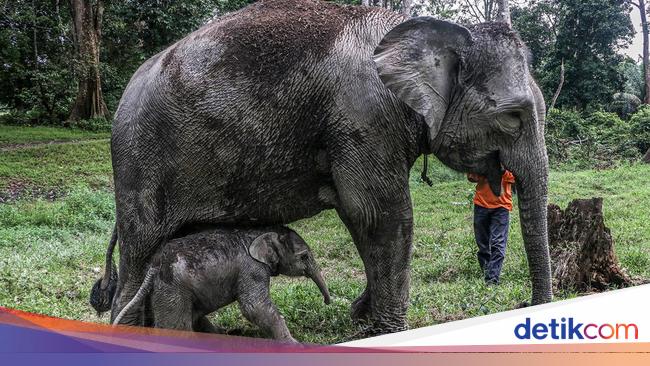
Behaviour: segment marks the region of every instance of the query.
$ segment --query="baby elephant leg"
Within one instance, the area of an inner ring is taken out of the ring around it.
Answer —
[[[268,333],[272,334],[273,338],[286,342],[297,343],[297,342],[291,335],[286,325],[284,318],[268,296],[267,295],[262,298],[261,302],[259,297],[256,298],[242,299],[238,302],[243,315],[250,321]]]
[[[195,321],[194,326],[194,331],[199,332],[205,333],[222,334],[226,333],[225,329],[218,327],[214,325],[208,320],[206,316],[201,316]]]
[[[172,285],[165,284],[155,289],[152,295],[152,309],[154,316],[154,327],[159,328],[190,331],[193,331],[193,321],[191,296],[180,291]]]

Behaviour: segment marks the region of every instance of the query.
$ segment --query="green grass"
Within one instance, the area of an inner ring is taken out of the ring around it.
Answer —
[[[90,132],[81,130],[64,128],[39,126],[33,127],[28,127],[0,125],[0,147],[10,146],[31,143],[29,144],[54,141],[71,141],[91,139],[101,139],[110,137],[110,133],[102,133]]]
[[[106,140],[99,141],[86,141],[81,143],[52,145],[40,145],[30,148],[4,152],[0,153],[0,187],[6,186],[11,183],[20,183],[25,186],[64,190],[71,186],[79,184],[86,184],[92,187],[110,187],[112,176],[109,145]]]
[[[11,182],[23,181],[34,187],[55,188],[65,193],[64,197],[53,201],[25,197],[0,206],[0,305],[43,314],[96,322],[106,322],[108,317],[98,318],[87,302],[89,290],[102,269],[105,250],[114,220],[114,202],[111,190],[111,175],[108,141],[98,141],[79,144],[42,146],[0,154],[0,193]],[[408,321],[412,328],[512,309],[530,297],[527,266],[516,211],[512,217],[511,233],[501,287],[485,287],[475,256],[476,250],[472,232],[471,201],[473,186],[461,176],[434,162],[431,175],[436,185],[430,188],[419,181],[419,164],[413,169],[411,187],[415,218],[414,252]],[[360,328],[349,319],[350,304],[363,288],[365,281],[361,262],[349,234],[333,211],[326,211],[314,217],[291,224],[310,244],[322,267],[333,297],[333,304],[325,306],[317,288],[310,280],[281,277],[273,279],[272,296],[285,317],[294,337],[304,342],[333,343],[353,338]],[[565,206],[573,198],[603,196],[606,225],[611,228],[619,260],[631,275],[650,277],[650,225],[646,206],[650,202],[649,165],[623,165],[604,171],[552,172],[550,179],[550,201]],[[215,317],[217,323],[245,335],[260,336],[259,331],[241,316],[236,305],[220,310]],[[577,296],[569,293],[556,298]]]

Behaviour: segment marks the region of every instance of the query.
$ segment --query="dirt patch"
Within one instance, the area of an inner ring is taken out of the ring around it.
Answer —
[[[0,190],[0,204],[13,202],[18,200],[27,198],[32,199],[44,199],[50,201],[54,201],[65,196],[64,192],[54,188],[33,187],[26,182],[17,180],[12,180],[4,188]]]
[[[583,292],[598,291],[603,291],[613,287],[619,288],[634,285],[633,281],[619,265],[614,249],[614,244],[610,229],[605,226],[602,210],[603,198],[593,198],[591,199],[576,199],[569,204],[566,210],[561,210],[559,206],[551,204],[548,208],[548,226],[549,242],[554,286],[556,290],[574,290]]]

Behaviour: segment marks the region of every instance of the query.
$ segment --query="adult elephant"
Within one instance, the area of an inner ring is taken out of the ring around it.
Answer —
[[[409,189],[409,170],[420,155],[431,152],[456,171],[481,173],[489,178],[493,191],[500,192],[501,163],[517,177],[521,222],[532,282],[534,305],[551,300],[550,272],[546,228],[547,160],[543,134],[543,99],[529,73],[523,43],[506,24],[491,23],[468,28],[427,17],[406,20],[403,16],[378,8],[341,6],[312,0],[264,0],[209,23],[145,62],[132,78],[123,95],[113,124],[112,149],[121,262],[118,288],[111,312],[114,318],[141,286],[149,258],[162,242],[197,224],[281,224],[314,215],[323,210],[334,208],[350,232],[364,264],[368,286],[353,305],[353,316],[368,316],[377,334],[406,329],[413,217]],[[123,324],[142,324],[142,311],[132,311],[123,318]]]

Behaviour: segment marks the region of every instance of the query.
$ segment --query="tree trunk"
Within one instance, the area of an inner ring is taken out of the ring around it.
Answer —
[[[362,0],[361,4],[364,6],[370,6],[370,0]]]
[[[644,104],[650,104],[650,68],[649,39],[649,32],[647,20],[647,11],[645,3],[645,0],[639,0],[638,8],[640,15],[642,27],[643,41],[643,59],[644,77],[644,81],[645,91],[643,100]]]
[[[102,0],[71,0],[71,8],[73,19],[73,31],[75,40],[78,86],[77,96],[69,116],[69,120],[76,120],[94,118],[105,118],[109,115],[103,98],[99,68],[99,58],[101,34],[101,26],[103,11],[103,5]]]
[[[561,60],[560,71],[560,79],[558,85],[558,86],[552,99],[551,103],[547,109],[547,113],[554,108],[558,98],[562,90],[565,79],[565,72],[564,59]]]
[[[590,199],[577,199],[571,202],[566,210],[562,211],[558,206],[551,204],[548,208],[548,231],[554,287],[558,289],[585,291],[596,290],[603,291],[613,286],[622,287],[632,285],[632,281],[626,273],[620,268],[614,250],[613,239],[609,228],[605,227],[602,209],[603,198],[594,198]]]
[[[409,17],[411,16],[412,4],[412,0],[402,0],[401,13]]]
[[[511,19],[509,7],[509,1],[507,0],[499,0],[498,3],[498,10],[497,21],[511,25]]]

